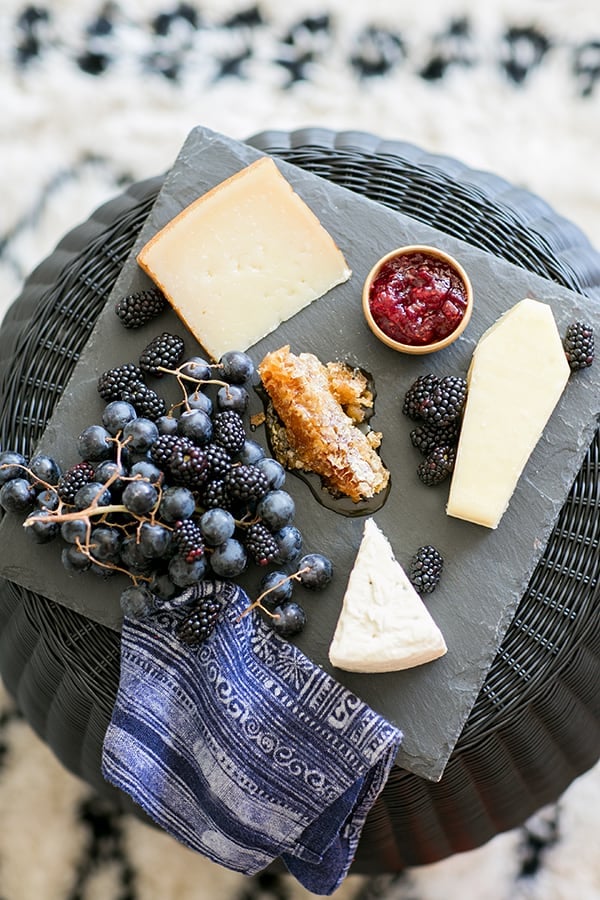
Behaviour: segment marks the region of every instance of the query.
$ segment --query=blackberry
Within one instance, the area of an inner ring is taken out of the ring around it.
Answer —
[[[443,568],[444,561],[443,558],[437,549],[430,545],[426,545],[419,548],[410,561],[409,578],[413,586],[420,593],[431,593],[438,585]]]
[[[224,447],[211,441],[203,447],[208,463],[209,478],[220,478],[224,477],[231,467],[232,463],[231,456]]]
[[[127,363],[113,368],[106,371],[100,375],[97,384],[97,389],[102,398],[108,402],[116,400],[122,400],[125,391],[131,392],[132,389],[143,383],[143,372],[139,367],[131,363]]]
[[[246,532],[244,544],[247,551],[255,563],[261,566],[266,565],[275,560],[279,550],[277,542],[274,536],[262,522],[258,522],[249,526]]]
[[[205,551],[205,546],[202,532],[198,524],[190,519],[181,520],[176,523],[172,533],[172,546],[176,555],[182,557],[186,562],[191,563],[202,557]]]
[[[444,427],[436,427],[435,425],[427,424],[420,425],[410,432],[411,444],[425,456],[429,455],[435,448],[441,445],[452,445],[456,443],[459,433],[459,426],[457,422],[454,422],[449,425]]]
[[[123,391],[121,399],[127,401],[133,406],[140,417],[147,418],[154,421],[166,414],[166,406],[165,402],[157,393],[142,382],[138,382],[137,384],[133,384],[130,388]]]
[[[218,621],[221,610],[221,603],[213,597],[208,596],[200,599],[179,625],[176,632],[181,641],[192,646],[200,644],[211,635]]]
[[[81,461],[70,468],[60,477],[56,487],[58,495],[62,501],[68,504],[73,504],[75,496],[80,488],[94,480],[95,474],[94,467],[87,461]]]
[[[420,480],[427,486],[433,486],[439,484],[445,480],[453,470],[456,454],[456,448],[446,445],[440,445],[433,450],[417,467],[417,473]]]
[[[224,480],[230,497],[236,501],[243,503],[249,503],[260,500],[269,490],[268,478],[255,466],[250,464],[246,465],[242,464],[231,467],[225,476]]]
[[[410,418],[417,421],[421,416],[420,409],[422,403],[429,395],[432,389],[437,386],[439,380],[436,375],[429,373],[418,377],[413,383],[407,391],[404,398],[402,412]]]
[[[442,427],[447,426],[461,416],[466,398],[467,390],[467,384],[465,379],[457,376],[447,376],[439,380],[438,384],[431,389],[428,395],[421,403],[419,408],[421,416],[427,423]]]
[[[565,354],[571,370],[575,371],[592,365],[594,358],[594,335],[592,326],[582,322],[576,321],[568,326],[563,343]]]
[[[139,366],[146,373],[158,377],[162,377],[164,373],[161,369],[174,370],[183,356],[184,342],[180,336],[164,332],[155,338],[143,350],[139,360]]]
[[[150,449],[150,455],[153,461],[161,468],[166,468],[170,457],[178,443],[186,439],[174,434],[161,434],[154,443]]]
[[[176,444],[167,462],[168,469],[177,483],[193,487],[198,487],[206,481],[208,470],[208,463],[204,451],[185,438],[181,438]]]
[[[125,328],[132,329],[139,328],[159,315],[166,306],[166,299],[158,288],[154,287],[149,289],[133,293],[120,298],[115,305],[115,312]]]
[[[227,487],[223,479],[213,479],[204,485],[200,495],[200,499],[203,506],[207,509],[221,508],[229,511],[231,504],[231,500],[228,494]]]
[[[229,452],[233,454],[238,452],[243,448],[246,438],[246,434],[242,417],[238,412],[231,410],[226,410],[218,413],[214,416],[213,423],[213,441],[222,446]]]

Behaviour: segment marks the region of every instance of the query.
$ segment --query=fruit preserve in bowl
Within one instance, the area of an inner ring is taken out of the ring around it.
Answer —
[[[473,295],[470,279],[461,265],[450,255],[436,248],[422,245],[412,245],[395,249],[381,258],[372,268],[363,286],[363,309],[369,327],[380,340],[394,349],[409,354],[424,354],[442,349],[457,339],[467,326],[472,311]]]

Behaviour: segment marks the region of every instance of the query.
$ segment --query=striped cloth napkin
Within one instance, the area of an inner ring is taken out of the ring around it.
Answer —
[[[295,645],[278,637],[256,612],[240,617],[250,600],[239,587],[227,582],[202,582],[140,620],[125,619],[122,632],[120,686],[103,750],[103,774],[107,780],[130,795],[164,830],[191,848],[228,868],[251,876],[281,857],[290,872],[311,892],[329,895],[339,886],[349,870],[367,814],[386,781],[402,739],[402,733],[307,658]],[[177,638],[177,628],[192,605],[210,596],[222,605],[221,619],[209,639],[192,648]]]

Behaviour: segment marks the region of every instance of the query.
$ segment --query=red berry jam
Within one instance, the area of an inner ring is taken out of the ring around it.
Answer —
[[[369,299],[370,311],[378,327],[390,338],[401,343],[414,346],[428,345],[442,340],[455,330],[465,315],[468,300],[466,286],[458,273],[446,260],[421,252],[397,255],[385,263],[371,284]]]

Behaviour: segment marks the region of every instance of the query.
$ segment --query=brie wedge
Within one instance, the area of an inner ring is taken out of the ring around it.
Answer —
[[[447,649],[443,636],[403,569],[394,556],[390,543],[373,519],[366,519],[363,536],[344,596],[342,609],[329,650],[329,658],[332,665],[348,671],[364,673],[388,672],[418,666],[431,661],[445,654]]]

